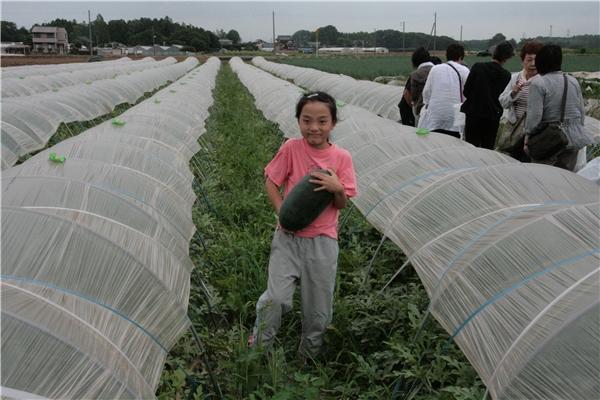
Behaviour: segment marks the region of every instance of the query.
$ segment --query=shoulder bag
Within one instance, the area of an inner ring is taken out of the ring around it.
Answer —
[[[551,122],[543,122],[536,126],[529,135],[528,142],[528,146],[529,156],[534,160],[545,160],[555,155],[566,148],[569,142],[567,137],[563,130],[563,126],[567,93],[567,76],[563,73],[564,83],[564,88],[562,98],[560,120]]]
[[[460,109],[465,99],[463,93],[463,88],[462,79],[460,74],[458,70],[448,62],[446,64],[453,69],[456,73],[458,77],[459,81],[459,85],[460,103],[453,104],[454,116],[453,126],[457,127],[462,130],[465,124],[465,115]]]

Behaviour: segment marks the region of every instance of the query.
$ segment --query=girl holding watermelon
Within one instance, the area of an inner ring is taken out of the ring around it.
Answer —
[[[273,238],[269,263],[267,288],[257,302],[257,316],[252,335],[248,338],[248,344],[270,346],[280,326],[282,315],[292,309],[292,299],[296,285],[300,285],[302,309],[302,335],[299,348],[300,356],[313,358],[321,351],[325,331],[332,319],[332,306],[338,255],[337,228],[339,210],[345,207],[349,198],[357,195],[355,173],[350,153],[330,142],[330,134],[337,122],[337,109],[335,101],[329,94],[316,92],[302,96],[296,107],[296,117],[303,138],[293,138],[286,141],[265,169],[265,185],[268,196],[279,218],[279,222]]]

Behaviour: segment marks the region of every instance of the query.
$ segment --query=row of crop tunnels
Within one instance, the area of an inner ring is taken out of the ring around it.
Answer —
[[[419,135],[394,121],[394,96],[388,88],[296,68],[284,76],[284,67],[256,58],[255,63],[312,90],[327,90],[339,100],[341,116],[332,140],[353,155],[360,193],[341,219],[340,262],[333,326],[327,335],[329,347],[323,360],[308,369],[293,359],[300,321],[297,311],[285,320],[275,352],[265,355],[247,348],[245,341],[254,313],[254,303],[266,284],[266,261],[275,219],[262,190],[262,169],[284,138],[299,135],[293,113],[303,89],[235,58],[225,67],[215,58],[196,68],[196,59],[164,67],[177,69],[169,79],[154,81],[154,89],[173,82],[119,115],[58,143],[25,160],[27,154],[44,148],[60,124],[96,119],[124,101],[114,93],[139,84],[128,81],[136,72],[65,85],[73,94],[50,88],[9,100],[6,110],[3,81],[2,147],[2,396],[9,398],[293,398],[457,398],[593,398],[598,391],[598,313],[599,243],[598,186],[572,173],[541,165],[521,164],[501,154],[480,149],[442,134]],[[102,110],[81,116],[87,102],[104,105]],[[469,376],[458,347],[480,378]],[[30,77],[24,71],[14,79],[26,82]],[[118,86],[103,86],[107,81],[123,79]]]

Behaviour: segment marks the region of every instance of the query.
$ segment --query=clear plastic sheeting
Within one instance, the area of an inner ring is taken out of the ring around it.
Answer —
[[[263,57],[259,56],[252,59],[254,65],[284,79],[290,79],[297,85],[313,91],[320,90],[328,93],[338,100],[361,107],[378,115],[396,121],[400,120],[398,105],[402,97],[403,87],[387,85],[365,80],[357,80],[346,75],[329,73],[310,68],[299,67],[291,65],[267,61]]]
[[[332,137],[335,143],[352,152],[360,195],[352,202],[373,225],[402,249],[419,275],[431,300],[428,309],[462,350],[481,377],[493,399],[593,399],[600,393],[600,248],[600,188],[594,183],[569,171],[539,164],[523,164],[498,152],[476,148],[465,142],[443,134],[417,135],[415,130],[351,105],[339,109],[339,120]],[[280,86],[282,92],[290,91],[289,83],[277,78],[251,72],[255,68],[231,59],[239,75],[259,79],[248,86],[265,115],[282,115],[295,107],[294,101],[283,96],[276,102],[265,102],[263,97]],[[287,137],[299,136],[298,129],[289,122],[279,125]]]
[[[57,91],[48,91],[28,96],[22,96],[2,99],[2,169],[10,167],[22,156],[43,148],[61,124],[77,121],[87,121],[112,112],[117,105],[125,102],[133,104],[146,93],[154,90],[170,81],[175,81],[198,64],[198,59],[191,57],[177,64],[167,63],[163,66],[152,68],[86,83],[81,83],[65,87]],[[177,88],[183,83],[179,81]]]
[[[26,96],[51,90],[55,91],[61,88],[78,84],[79,83],[85,83],[103,79],[115,78],[120,75],[129,74],[146,69],[161,67],[174,64],[177,62],[175,58],[169,57],[157,62],[153,59],[146,59],[138,61],[126,62],[110,62],[104,65],[98,65],[103,63],[92,63],[94,68],[71,69],[70,64],[63,64],[68,70],[63,71],[58,67],[51,68],[50,70],[45,70],[38,67],[36,71],[43,74],[36,75],[32,74],[25,76],[17,76],[9,77],[3,76],[1,83],[2,93],[2,98],[22,96]],[[11,69],[8,67],[3,69],[3,74]],[[8,75],[15,75],[13,72]]]
[[[191,212],[195,197],[191,188],[193,179],[188,164],[192,155],[200,148],[196,142],[205,131],[204,123],[213,100],[212,95],[220,62],[213,58],[120,116],[124,124],[114,125],[109,121],[37,154],[23,163],[2,172],[2,273],[0,281],[2,337],[1,395],[18,398],[118,398],[153,399],[168,350],[189,326],[187,315],[192,265],[188,252],[189,241],[194,233]],[[53,162],[50,153],[65,158],[63,162]]]
[[[258,68],[249,65],[245,63],[238,57],[233,57],[230,61],[231,68],[237,75],[241,81],[250,91],[254,95],[256,107],[263,112],[265,118],[278,124],[286,137],[292,137],[298,135],[297,124],[295,118],[295,107],[278,107],[273,104],[278,103],[289,105],[296,103],[302,95],[303,91],[295,85],[281,80],[274,80],[272,75]]]
[[[19,78],[23,78],[34,75],[46,75],[56,73],[96,69],[100,67],[111,68],[117,65],[123,65],[133,61],[128,57],[123,57],[119,59],[92,63],[88,62],[74,63],[52,64],[29,65],[10,67],[3,67],[1,71],[3,79],[16,77]],[[151,57],[146,57],[139,61],[145,62],[153,60]]]

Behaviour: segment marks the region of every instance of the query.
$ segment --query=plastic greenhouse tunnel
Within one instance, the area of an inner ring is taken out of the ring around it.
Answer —
[[[600,190],[597,184],[568,171],[539,164],[522,164],[500,153],[478,148],[450,136],[434,133],[417,135],[415,130],[348,103],[340,109],[339,121],[332,135],[333,142],[352,152],[360,193],[352,202],[372,225],[401,248],[424,284],[431,302],[426,312],[435,318],[464,353],[483,381],[492,399],[594,399],[600,392],[600,214]],[[300,136],[291,111],[303,91],[234,57],[229,63],[254,97],[258,108],[289,137]],[[340,92],[350,90],[341,79],[336,84]],[[310,90],[328,90],[315,83]]]
[[[190,212],[195,199],[188,162],[199,147],[197,140],[205,132],[204,123],[213,100],[212,92],[221,62],[212,58],[186,75],[186,85],[173,84],[120,115],[121,125],[108,121],[39,153],[24,162],[2,172],[2,262],[1,289],[2,359],[0,388],[3,399],[116,398],[149,399],[154,397],[167,353],[190,324],[187,313],[192,263],[188,254],[189,242],[195,230]],[[176,79],[198,63],[185,62],[151,69],[164,78]],[[150,83],[160,76],[147,76]]]
[[[137,62],[112,64],[113,70],[105,69],[104,74],[89,75],[93,70],[87,69],[69,74],[84,76],[90,80],[77,79],[60,87],[56,87],[51,90],[44,88],[32,89],[33,94],[14,97],[2,98],[2,169],[12,166],[23,156],[44,148],[61,123],[90,120],[111,113],[118,104],[125,103],[133,104],[145,94],[179,78],[198,64],[198,60],[191,57],[180,63],[174,63],[174,58],[152,63],[145,61],[135,70],[130,67]],[[118,67],[122,64],[129,66],[129,71]],[[30,82],[34,77],[26,77],[22,82]],[[3,91],[6,84],[3,79]]]

